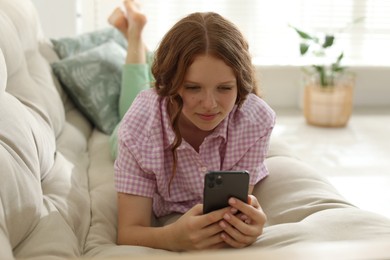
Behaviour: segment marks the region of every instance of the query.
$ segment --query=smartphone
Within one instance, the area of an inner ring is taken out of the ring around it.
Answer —
[[[228,201],[229,198],[234,197],[247,203],[248,192],[249,188],[249,173],[246,171],[212,171],[205,174],[204,185],[203,210],[203,214],[229,206]]]

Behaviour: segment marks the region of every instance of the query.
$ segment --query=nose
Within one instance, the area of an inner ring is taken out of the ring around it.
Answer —
[[[210,92],[206,92],[201,101],[202,102],[202,106],[206,109],[209,110],[213,109],[217,107],[217,101],[215,96],[214,93]]]

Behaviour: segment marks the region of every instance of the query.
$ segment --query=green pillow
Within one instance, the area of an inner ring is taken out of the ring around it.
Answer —
[[[64,88],[76,105],[85,115],[98,129],[107,134],[111,134],[113,130],[119,121],[118,106],[121,82],[121,76],[123,64],[125,63],[126,51],[114,41],[109,41],[99,46],[78,54],[61,60],[57,62],[52,63],[53,72],[57,76]]]
[[[53,48],[58,55],[61,59],[76,55],[82,52],[86,51],[90,49],[98,46],[111,40],[113,40],[123,47],[125,49],[127,49],[127,42],[121,33],[116,29],[112,27],[94,31],[89,33],[85,33],[75,37],[66,37],[58,39],[50,39],[53,44]]]

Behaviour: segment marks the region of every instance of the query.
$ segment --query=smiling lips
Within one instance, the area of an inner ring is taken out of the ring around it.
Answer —
[[[217,117],[218,113],[213,113],[215,114],[198,114],[199,117],[203,120],[207,121],[211,121],[215,119]]]

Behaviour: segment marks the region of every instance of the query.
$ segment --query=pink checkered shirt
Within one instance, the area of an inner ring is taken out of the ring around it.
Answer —
[[[135,100],[123,119],[119,131],[119,149],[118,156],[115,162],[115,185],[118,192],[153,198],[153,210],[156,216],[160,217],[173,212],[183,213],[198,203],[202,203],[204,178],[206,172],[212,170],[247,170],[250,174],[250,184],[253,185],[268,175],[268,170],[264,164],[264,160],[268,149],[270,136],[275,122],[275,113],[263,100],[253,94],[249,94],[241,109],[235,107],[229,115],[204,141],[197,152],[184,140],[177,150],[178,161],[176,174],[172,182],[169,196],[168,191],[168,185],[172,172],[172,155],[170,146],[175,138],[169,119],[167,111],[167,99],[159,97],[153,88],[140,93]]]

